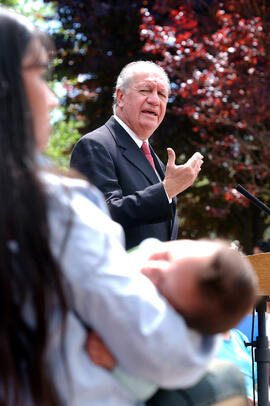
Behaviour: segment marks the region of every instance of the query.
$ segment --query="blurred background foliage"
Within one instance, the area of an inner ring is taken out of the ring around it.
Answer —
[[[54,131],[47,153],[61,167],[67,166],[73,145],[81,135],[103,124],[111,115],[112,95],[117,75],[125,64],[137,59],[151,59],[162,65],[172,81],[172,91],[165,120],[150,141],[163,161],[167,161],[166,147],[170,146],[175,150],[178,164],[183,164],[197,149],[205,156],[205,162],[197,182],[179,197],[178,202],[180,225],[179,238],[220,237],[239,240],[246,253],[250,253],[255,242],[262,237],[268,238],[268,218],[255,207],[250,205],[235,189],[238,182],[266,203],[270,203],[270,144],[270,5],[264,0],[228,0],[224,2],[213,0],[66,0],[52,1],[3,0],[0,2],[29,15],[54,36],[57,52],[52,86],[60,98],[61,106],[53,115]]]
[[[53,132],[49,141],[48,147],[45,153],[56,165],[62,168],[67,168],[69,165],[70,152],[74,144],[81,136],[79,129],[84,126],[84,121],[77,116],[79,115],[70,115],[68,106],[66,103],[66,97],[65,82],[62,75],[58,76],[57,77],[53,72],[50,82],[51,89],[58,95],[60,102],[60,107],[56,109],[52,114]],[[39,28],[47,31],[53,35],[56,31],[60,33],[64,29],[58,17],[55,4],[52,2],[45,3],[41,0],[35,0],[31,1],[27,0],[1,0],[0,4],[7,6],[25,15],[33,21]],[[57,57],[55,62],[57,65]]]

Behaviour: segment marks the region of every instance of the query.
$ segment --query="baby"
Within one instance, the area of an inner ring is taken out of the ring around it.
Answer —
[[[258,279],[250,263],[241,253],[230,248],[227,242],[218,240],[214,241],[206,240],[181,240],[159,243],[155,240],[150,239],[142,243],[139,248],[130,254],[134,256],[134,260],[141,261],[139,267],[144,275],[149,278],[158,290],[178,313],[182,316],[189,327],[204,334],[215,334],[229,330],[237,324],[254,306],[258,292]],[[156,390],[156,386],[137,377],[132,377],[124,372],[96,333],[90,333],[86,345],[87,351],[94,363],[112,371],[119,381],[131,392],[139,398],[138,393],[143,393],[150,397]],[[149,256],[149,252],[154,249],[155,253]]]

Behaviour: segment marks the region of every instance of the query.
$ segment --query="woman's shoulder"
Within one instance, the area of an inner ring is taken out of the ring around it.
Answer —
[[[47,191],[54,191],[59,188],[66,187],[70,189],[82,189],[82,190],[92,187],[85,179],[77,177],[69,176],[68,173],[61,172],[57,172],[57,170],[51,169],[41,169],[39,172],[39,176],[42,182],[45,186]]]
[[[77,196],[83,196],[89,200],[93,203],[103,211],[107,212],[107,207],[105,201],[101,192],[93,185],[91,185],[86,179],[66,175],[64,174],[56,173],[50,170],[41,170],[39,174],[42,184],[44,185],[45,191],[50,200],[54,200],[61,201],[62,204],[68,203],[69,205],[71,199],[73,199]]]
[[[118,241],[119,239],[122,245],[124,240],[122,227],[111,219],[105,200],[102,194],[99,190],[84,179],[71,177],[44,170],[40,174],[40,178],[47,196],[48,215],[51,224],[67,224],[72,217],[72,225],[73,231],[79,227],[81,234],[83,229],[86,233],[93,232],[98,232],[100,237],[102,235],[116,236]]]

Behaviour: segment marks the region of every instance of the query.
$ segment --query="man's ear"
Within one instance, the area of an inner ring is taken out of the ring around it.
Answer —
[[[118,88],[116,91],[116,95],[117,105],[120,107],[122,107],[124,103],[123,100],[125,94],[122,90]]]

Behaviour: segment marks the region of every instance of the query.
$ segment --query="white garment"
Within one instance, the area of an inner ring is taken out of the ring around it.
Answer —
[[[215,353],[216,337],[202,336],[187,328],[183,319],[167,303],[148,279],[136,271],[136,261],[130,261],[123,247],[123,233],[121,227],[108,217],[104,200],[99,191],[82,180],[63,178],[44,172],[41,177],[47,191],[51,245],[54,254],[60,261],[68,286],[72,293],[74,308],[83,322],[98,333],[123,368],[132,374],[143,377],[164,388],[183,388],[192,385],[200,379]],[[136,402],[111,374],[104,369],[92,364],[85,351],[86,330],[80,319],[76,316],[72,308],[68,311],[65,337],[66,363],[70,376],[69,381],[65,373],[65,364],[59,351],[60,331],[59,315],[55,312],[52,317],[50,341],[48,351],[48,364],[64,404],[70,406],[134,406]],[[63,254],[61,250],[70,219],[72,223]]]

